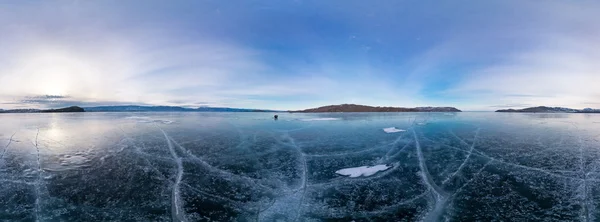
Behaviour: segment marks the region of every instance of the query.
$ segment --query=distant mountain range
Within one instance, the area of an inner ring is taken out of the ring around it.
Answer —
[[[12,109],[6,110],[0,109],[0,113],[47,113],[70,112],[282,112],[284,111],[257,109],[231,108],[225,107],[210,107],[188,108],[176,106],[148,106],[126,105],[120,106],[109,106],[83,107],[74,106],[57,109]],[[353,104],[343,104],[339,105],[332,105],[302,110],[292,111],[286,111],[292,113],[321,113],[344,112],[462,112],[458,109],[453,107],[417,107],[413,108],[395,107],[377,107]],[[584,108],[586,109],[576,109],[561,107],[555,107],[540,106],[521,109],[503,109],[495,111],[497,112],[535,113],[600,113],[600,109]]]
[[[87,107],[83,108],[88,112],[279,112],[274,110],[252,109],[235,108],[219,107],[210,107],[188,108],[176,106],[143,106],[127,105],[125,106],[109,106]]]
[[[600,113],[600,109],[584,108],[586,109],[576,109],[560,107],[553,107],[539,106],[537,107],[533,107],[521,109],[505,109],[495,111],[497,112],[510,112],[529,113]]]
[[[230,108],[224,107],[210,107],[188,108],[176,106],[149,106],[127,105],[121,106],[112,106],[80,107],[75,106],[59,109],[39,110],[41,109],[24,109],[0,110],[0,113],[36,113],[59,112],[281,112],[283,111],[256,109]],[[294,111],[287,111],[294,113],[314,113],[337,112],[461,112],[461,110],[451,107],[417,107],[413,108],[393,107],[376,107],[352,104],[342,104],[340,105],[334,105],[326,106],[310,109]]]
[[[377,107],[361,105],[351,104],[342,104],[340,105],[333,105],[303,110],[297,111],[290,111],[288,112],[301,113],[317,113],[340,112],[460,112],[462,111],[453,107],[417,107],[413,108],[393,107]]]
[[[37,113],[60,112],[280,112],[273,110],[251,109],[232,108],[220,107],[209,107],[189,108],[174,106],[147,106],[127,105],[122,106],[107,106],[87,107],[83,107],[83,108],[75,106],[59,109],[39,110],[41,109],[23,109],[1,110],[0,108],[0,113]]]

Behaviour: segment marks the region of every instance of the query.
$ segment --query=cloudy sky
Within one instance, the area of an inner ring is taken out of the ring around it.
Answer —
[[[600,107],[600,1],[528,1],[514,0],[464,1],[352,1],[291,1],[279,0],[243,1],[199,0],[181,1],[113,0],[91,1],[38,1],[0,0],[0,108],[24,108],[123,104],[172,105],[191,107],[210,106],[281,109],[301,109],[331,104],[352,103],[387,106],[453,106],[465,110],[492,110],[505,107],[520,108],[539,105],[564,106],[575,108]]]

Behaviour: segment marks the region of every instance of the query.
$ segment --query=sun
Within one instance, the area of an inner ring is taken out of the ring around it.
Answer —
[[[63,97],[67,97],[74,101],[93,100],[104,99],[105,94],[101,94],[105,89],[113,86],[105,83],[108,81],[112,82],[113,78],[108,78],[108,73],[106,69],[112,69],[113,66],[109,65],[103,57],[92,56],[85,53],[63,48],[58,46],[38,47],[33,50],[22,53],[8,72],[12,74],[2,78],[3,82],[10,82],[4,89],[0,88],[0,92],[5,91],[15,95],[22,95],[22,97],[56,96],[48,99]]]
[[[45,80],[40,86],[41,93],[45,95],[50,95],[63,96],[67,94],[68,88],[68,75],[64,74],[60,71],[55,71],[57,72],[51,72],[46,74]]]
[[[82,82],[81,78],[89,73],[90,69],[85,62],[75,56],[59,51],[46,51],[35,56],[29,61],[27,73],[33,78],[31,82],[37,94],[65,96],[72,92],[75,88],[79,89]]]

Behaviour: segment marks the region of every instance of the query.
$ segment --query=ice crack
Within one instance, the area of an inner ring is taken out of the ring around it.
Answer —
[[[38,144],[39,133],[39,129],[38,127],[37,131],[34,145],[36,149],[37,157],[37,168],[38,166],[37,172],[38,176],[36,181],[34,185],[36,199],[35,200],[35,213],[36,221],[40,221],[40,213],[41,209],[40,204],[40,184],[42,180],[42,178],[41,174],[42,170],[40,158],[40,152]]]
[[[177,168],[177,172],[175,180],[173,185],[171,199],[171,213],[173,221],[187,221],[185,214],[181,206],[183,205],[181,198],[180,191],[180,185],[183,175],[184,171],[183,166],[181,159],[177,154],[169,137],[165,131],[161,128],[157,126],[163,134],[167,143],[169,151],[176,164]]]
[[[581,203],[582,209],[582,213],[581,217],[582,217],[584,221],[588,221],[592,218],[592,214],[590,212],[590,208],[589,204],[587,180],[587,173],[586,173],[584,161],[583,146],[581,136],[579,139],[579,152],[580,172],[582,176],[582,191],[583,195]]]
[[[458,173],[461,172],[461,171],[467,162],[470,158],[473,152],[477,138],[479,134],[480,130],[480,128],[479,127],[476,131],[474,138],[467,155],[463,162],[461,164],[457,169],[455,172],[454,172],[441,183],[444,184],[448,182],[451,179]]]
[[[123,129],[119,127],[121,131],[122,131],[125,138],[135,149],[135,151],[139,153],[141,158],[143,158],[145,163],[150,167],[152,171],[153,171],[163,180],[167,180],[167,178],[152,164],[148,158],[147,159],[148,154],[142,151],[140,148],[135,142]]]
[[[9,139],[9,140],[5,147],[1,156],[0,155],[0,159],[3,159],[5,154],[7,151],[13,140],[13,138],[16,133],[17,132],[13,133]]]
[[[447,199],[445,191],[444,191],[433,181],[426,165],[424,156],[416,133],[414,129],[412,130],[416,146],[417,155],[422,178],[424,183],[433,194],[435,203],[433,209],[425,215],[424,221],[438,221],[444,209],[443,208]]]
[[[299,201],[298,204],[297,210],[296,217],[293,221],[297,221],[299,219],[303,209],[302,206],[305,196],[307,184],[308,170],[307,164],[306,155],[295,142],[295,139],[290,136],[289,133],[285,133],[286,136],[289,140],[291,145],[296,149],[299,154],[299,159],[301,163],[303,171],[302,173],[301,180],[301,185],[298,189],[299,191],[300,189],[302,193]]]
[[[535,171],[550,175],[556,177],[561,178],[578,180],[582,180],[581,178],[577,177],[570,177],[557,174],[545,169],[532,167],[527,166],[509,162],[505,161],[504,160],[492,157],[474,148],[473,151],[473,155],[474,155],[488,159],[498,163],[514,167],[521,168],[527,170]],[[445,144],[440,144],[443,146],[464,152],[468,152],[466,150]],[[460,140],[464,143],[466,144],[467,143],[461,140],[463,139],[457,138]]]

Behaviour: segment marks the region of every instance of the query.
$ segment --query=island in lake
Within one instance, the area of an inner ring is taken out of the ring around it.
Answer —
[[[84,112],[86,111],[82,108],[77,106],[71,106],[69,107],[57,109],[54,109],[42,110],[39,112],[46,113],[54,113],[71,112]]]
[[[537,107],[532,107],[521,109],[503,109],[495,111],[497,112],[509,112],[528,113],[600,113],[600,109],[584,108],[586,109],[576,109],[561,107],[555,107],[539,106]]]
[[[395,107],[376,107],[363,105],[349,104],[342,104],[340,105],[332,105],[315,108],[296,111],[288,111],[294,113],[316,113],[339,112],[460,112],[462,111],[453,107],[417,107],[413,108]]]
[[[38,109],[17,109],[1,110],[0,108],[0,113],[56,113],[75,112],[84,112],[86,111],[82,108],[77,106],[72,106],[63,108],[55,109],[48,109],[44,110]]]

